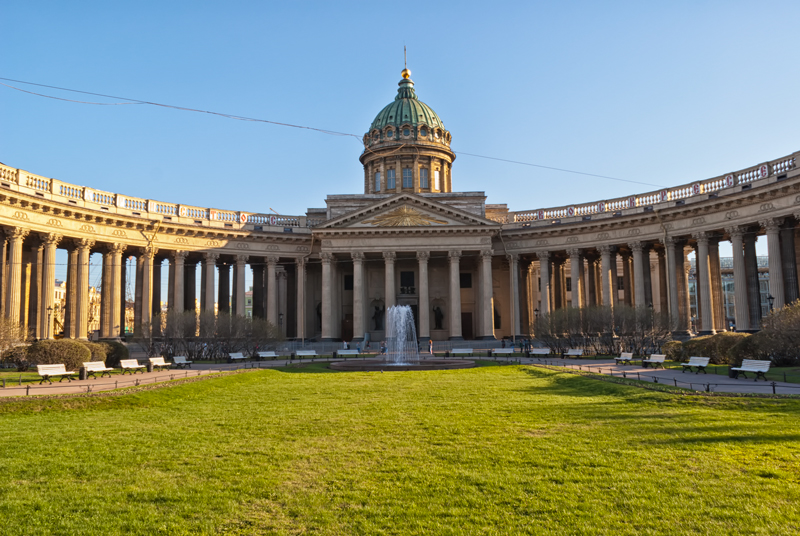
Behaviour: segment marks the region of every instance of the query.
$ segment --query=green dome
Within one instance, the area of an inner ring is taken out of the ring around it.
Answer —
[[[405,78],[399,82],[398,93],[394,101],[382,109],[371,124],[370,133],[376,129],[381,130],[388,126],[400,127],[407,124],[415,127],[422,124],[426,125],[430,128],[440,128],[445,131],[444,125],[439,117],[430,107],[419,100],[414,91],[414,84],[409,78]]]

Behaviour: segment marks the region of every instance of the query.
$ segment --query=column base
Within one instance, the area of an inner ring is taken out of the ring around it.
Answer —
[[[320,342],[337,342],[337,339],[329,337],[322,337],[324,338],[320,338]]]
[[[482,336],[477,338],[476,340],[497,340],[495,336],[493,335],[485,335],[487,336]]]
[[[717,334],[715,330],[702,330],[698,332],[698,336],[705,336]]]
[[[684,341],[689,339],[692,337],[692,333],[687,330],[680,330],[676,331],[673,331],[672,334],[673,338],[679,340]]]
[[[465,339],[461,336],[452,336],[447,340],[454,341],[462,341]]]
[[[354,343],[364,342],[364,337],[353,337],[350,342],[351,344]]]

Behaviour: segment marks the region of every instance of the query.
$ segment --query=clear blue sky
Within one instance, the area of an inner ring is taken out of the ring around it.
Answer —
[[[406,44],[418,96],[438,113],[453,136],[453,150],[570,169],[667,186],[706,178],[782,156],[800,148],[797,129],[798,47],[795,27],[800,15],[799,2],[458,2],[395,3],[375,2],[52,2],[5,0],[0,6],[3,34],[0,77],[339,131],[362,136],[378,111],[395,97]],[[257,212],[304,213],[307,207],[323,207],[326,194],[362,192],[359,139],[143,105],[97,106],[41,98],[0,86],[0,162],[42,175],[103,190],[171,202]],[[489,203],[507,203],[512,211],[575,203],[647,191],[655,188],[563,173],[460,155],[453,166],[454,190],[487,192]],[[0,81],[28,90],[69,99],[109,102],[113,100]]]

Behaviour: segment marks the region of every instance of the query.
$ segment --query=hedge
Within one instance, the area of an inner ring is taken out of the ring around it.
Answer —
[[[66,339],[61,339],[57,340],[41,340],[31,345],[28,349],[27,358],[30,365],[47,364],[64,364],[67,370],[77,371],[82,367],[84,362],[90,361],[92,355],[89,349],[82,343],[77,341]]]
[[[27,371],[30,367],[27,354],[28,350],[28,346],[16,346],[5,351],[0,359],[4,363],[14,365],[19,373]]]
[[[106,366],[114,368],[120,366],[120,360],[127,359],[129,358],[129,351],[126,345],[119,342],[107,341],[101,344],[108,346],[108,352],[105,360]]]
[[[110,349],[109,345],[105,342],[101,343],[98,343],[86,341],[78,341],[88,348],[91,353],[91,361],[101,361],[105,362]]]

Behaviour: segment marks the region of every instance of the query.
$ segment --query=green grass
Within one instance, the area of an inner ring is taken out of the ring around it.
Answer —
[[[246,534],[797,534],[800,530],[800,400],[732,399],[660,393],[545,369],[510,365],[441,372],[329,373],[322,365],[311,364],[282,370],[257,370],[127,395],[3,401],[0,405],[0,532],[6,534]]]

